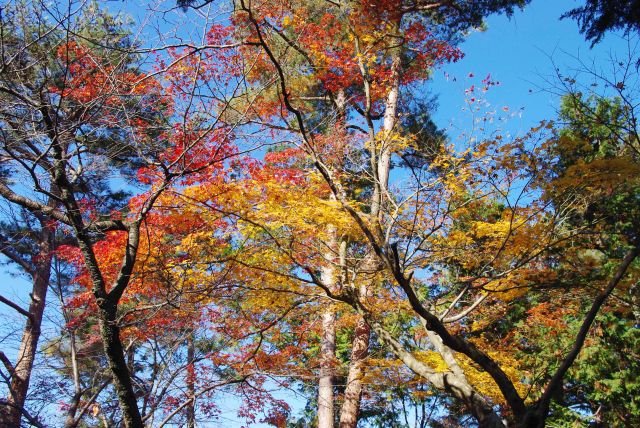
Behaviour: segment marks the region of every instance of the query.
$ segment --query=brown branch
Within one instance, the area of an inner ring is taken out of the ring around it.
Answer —
[[[99,395],[112,381],[111,377],[109,377],[100,385],[99,385],[97,389],[92,396],[88,399],[80,410],[78,414],[73,420],[74,426],[77,425],[91,406],[96,400]]]
[[[3,247],[0,251],[3,255],[12,261],[17,264],[27,273],[33,276],[35,269],[33,265],[26,259],[19,254],[7,245],[10,245],[8,241],[0,234],[0,243]]]
[[[5,352],[0,351],[0,359],[9,373],[10,376],[13,377],[15,372],[15,369],[12,364],[8,358],[4,353]]]
[[[11,407],[19,409],[22,415],[26,418],[30,425],[34,426],[38,428],[45,428],[45,426],[41,423],[34,417],[23,407],[9,402],[4,399],[0,399],[0,408],[3,406]]]
[[[278,76],[284,104],[288,111],[294,114],[301,134],[305,143],[309,144],[308,136],[306,130],[302,113],[291,104],[290,97],[287,87],[285,75],[283,70],[271,49],[265,41],[259,24],[255,18],[250,8],[245,5],[245,1],[241,0],[240,3],[242,10],[247,13],[248,17],[256,32],[260,44],[276,69]]]
[[[420,317],[424,319],[428,329],[436,333],[442,339],[444,344],[455,351],[463,353],[483,368],[492,378],[495,381],[517,419],[525,414],[526,408],[524,402],[517,391],[513,383],[499,365],[485,353],[477,348],[471,343],[458,336],[455,336],[450,333],[436,315],[432,314],[423,306],[408,279],[394,269],[393,275],[406,294],[412,308]]]
[[[539,414],[546,415],[553,395],[561,385],[564,377],[571,366],[579,354],[584,344],[587,335],[601,307],[627,273],[627,270],[640,253],[640,244],[631,249],[627,254],[606,287],[601,293],[597,295],[590,309],[584,319],[571,350],[566,356],[547,386],[542,396],[537,403],[537,407]]]
[[[26,310],[22,308],[18,305],[10,300],[2,296],[0,296],[0,302],[12,308],[22,315],[28,318],[28,319],[32,319],[33,315]]]
[[[35,214],[43,214],[53,219],[61,222],[67,225],[73,226],[73,222],[69,216],[57,209],[29,198],[23,196],[16,193],[3,183],[0,183],[0,195],[10,202],[12,202]],[[115,230],[119,230],[124,231],[128,230],[127,224],[121,220],[103,220],[90,223],[86,228],[91,231],[96,231],[103,232]]]

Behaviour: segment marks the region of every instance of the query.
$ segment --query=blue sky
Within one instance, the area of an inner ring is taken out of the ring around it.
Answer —
[[[572,0],[545,1],[535,0],[523,11],[518,11],[510,18],[503,15],[488,17],[486,32],[473,32],[461,46],[466,56],[456,63],[447,65],[434,73],[434,78],[429,84],[430,91],[438,97],[439,106],[434,118],[438,125],[449,129],[452,137],[461,129],[469,129],[469,116],[460,110],[464,107],[464,90],[491,74],[491,79],[499,81],[500,85],[491,89],[487,95],[489,103],[500,110],[507,105],[513,117],[508,128],[513,132],[526,130],[542,120],[555,118],[559,102],[558,97],[548,92],[550,84],[544,80],[554,75],[554,64],[564,73],[577,66],[577,59],[605,67],[611,51],[623,51],[625,43],[620,34],[608,34],[593,50],[580,33],[577,23],[573,20],[558,20],[563,13],[582,3]],[[475,77],[469,78],[471,72]]]
[[[491,78],[500,82],[499,86],[492,88],[488,94],[489,109],[494,108],[504,112],[503,107],[508,107],[510,120],[504,127],[514,134],[525,131],[544,119],[554,119],[559,102],[558,97],[548,92],[549,85],[544,78],[554,74],[554,65],[562,70],[566,70],[576,65],[576,56],[589,63],[606,64],[610,51],[623,50],[624,42],[620,35],[610,34],[592,50],[579,32],[577,24],[571,20],[558,20],[561,14],[582,3],[574,1],[551,1],[535,0],[524,11],[515,13],[510,19],[505,16],[489,17],[487,30],[483,32],[473,32],[461,46],[466,56],[457,63],[447,65],[434,72],[434,79],[425,85],[432,94],[438,96],[439,107],[434,116],[436,124],[448,130],[450,136],[454,137],[471,124],[473,120],[465,109],[465,89],[491,74]],[[29,282],[11,275],[8,267],[2,265],[0,275],[0,294],[20,303],[24,307],[28,307]],[[22,319],[5,306],[0,304],[0,335],[10,334],[10,343],[18,342]],[[234,420],[235,403],[230,399],[223,402],[224,419],[209,426],[241,427],[241,423]],[[305,404],[299,399],[293,399],[294,413]],[[116,5],[118,9],[128,7],[125,3]],[[5,350],[11,359],[14,354],[11,350]],[[49,306],[55,312],[56,304]]]

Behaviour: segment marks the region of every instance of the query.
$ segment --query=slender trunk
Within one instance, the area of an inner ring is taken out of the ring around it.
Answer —
[[[320,366],[318,400],[318,428],[333,428],[334,424],[334,369],[336,345],[336,318],[335,311],[331,303],[327,303],[322,312],[322,334],[320,352]],[[327,244],[328,248],[324,256],[327,264],[322,268],[321,275],[321,279],[325,286],[334,293],[336,290],[336,278],[337,280],[335,258],[337,242],[336,228],[330,224],[327,228],[327,233],[329,238]]]
[[[187,360],[188,364],[187,371],[187,381],[186,379],[188,399],[190,399],[186,412],[186,424],[187,428],[194,428],[195,426],[196,393],[195,388],[195,375],[193,363],[195,356],[195,335],[194,331],[191,331],[188,336],[187,341]]]
[[[320,366],[318,400],[318,428],[334,428],[334,374],[336,343],[336,314],[332,305],[328,304],[324,309],[321,316],[322,320],[322,333],[320,355]],[[338,245],[338,239],[336,227],[328,224],[327,229],[328,240],[327,244],[328,248],[324,256],[327,264],[322,270],[321,279],[331,292],[336,292],[338,278],[335,260],[338,252],[340,260],[340,266],[344,266],[343,253],[346,249],[342,242]],[[339,90],[335,96],[336,118],[338,126],[344,126],[346,103],[346,96],[343,90]],[[335,201],[336,197],[332,195],[331,200]]]
[[[333,376],[336,345],[336,332],[335,328],[336,318],[334,310],[329,307],[322,313],[322,325],[323,329],[321,343],[320,372],[318,398],[318,428],[333,428],[334,424],[334,374]]]
[[[74,386],[74,394],[72,398],[67,412],[67,416],[65,422],[65,428],[72,428],[76,427],[79,421],[75,419],[83,393],[81,383],[77,357],[76,336],[73,328],[69,328],[69,337],[70,355],[72,375]],[[69,314],[65,306],[64,297],[62,286],[60,279],[60,270],[59,261],[56,260],[55,268],[57,280],[57,290],[65,323],[68,324],[70,320]]]
[[[371,202],[371,217],[379,220],[384,207],[384,200],[388,195],[388,189],[391,161],[392,147],[390,135],[396,128],[397,120],[397,110],[399,98],[400,86],[400,52],[396,47],[392,54],[392,58],[391,73],[392,77],[391,86],[386,101],[383,122],[384,140],[381,142],[379,152],[376,157],[377,159],[377,164],[373,166],[376,170],[374,176],[377,177],[378,183],[374,183],[374,190]],[[372,144],[371,150],[375,151],[378,144]]]
[[[76,390],[70,402],[65,421],[64,428],[72,428],[76,427],[78,422],[75,418],[77,412],[79,407],[80,401],[82,396],[82,392]]]
[[[362,379],[364,375],[364,361],[368,354],[371,328],[365,320],[360,318],[356,327],[345,393],[345,400],[342,407],[340,417],[340,428],[356,428],[363,387]],[[375,176],[379,182],[374,184],[374,190],[371,202],[371,216],[378,224],[378,231],[381,232],[382,215],[384,206],[384,200],[387,194],[391,160],[391,147],[388,141],[383,141],[377,156],[371,156],[377,159],[377,164],[373,167],[377,169]],[[397,48],[393,53],[391,71],[393,76],[390,91],[387,97],[383,122],[383,131],[386,139],[396,126],[400,78],[400,53]],[[373,275],[377,264],[376,256],[372,253],[364,263]],[[361,286],[360,297],[365,299],[371,291],[368,286]],[[371,144],[371,150],[376,151],[378,144]]]
[[[26,322],[23,332],[17,360],[15,364],[9,392],[7,399],[8,405],[0,414],[0,426],[20,426],[20,422],[27,395],[41,330],[41,326],[46,300],[46,296],[49,284],[52,255],[52,232],[44,225],[40,234],[41,238],[39,255],[35,256],[36,261],[32,277],[33,285],[31,300],[28,311],[30,315]]]
[[[70,344],[71,354],[72,372],[74,384],[74,393],[67,414],[65,424],[65,428],[73,428],[77,426],[78,420],[76,420],[76,414],[79,407],[83,392],[80,384],[79,369],[78,371],[75,337],[74,331],[70,331]],[[61,303],[64,304],[62,294],[60,289],[60,295]],[[65,316],[65,319],[68,323],[68,317]],[[64,305],[62,310],[64,311]]]
[[[134,393],[128,366],[125,359],[125,354],[120,337],[120,329],[116,321],[116,315],[117,305],[109,301],[104,301],[99,308],[99,324],[103,347],[104,352],[107,357],[110,369],[113,376],[113,382],[118,398],[119,404],[122,414],[122,419],[125,427],[130,428],[143,428],[142,419],[138,408],[137,401]]]
[[[377,166],[381,192],[379,204],[379,210],[384,206],[383,199],[387,196],[390,170],[392,149],[389,134],[395,131],[397,120],[397,110],[399,97],[400,81],[400,52],[396,49],[392,56],[391,72],[392,76],[391,88],[387,97],[383,122],[383,130],[385,134],[385,140],[381,147]]]
[[[345,392],[345,396],[340,415],[340,428],[355,428],[357,424],[363,386],[362,380],[364,375],[364,363],[368,354],[370,338],[370,326],[361,318],[356,327],[352,348],[351,359]]]

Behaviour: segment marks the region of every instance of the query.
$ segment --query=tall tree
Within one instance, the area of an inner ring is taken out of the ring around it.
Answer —
[[[400,86],[421,79],[433,64],[454,58],[459,54],[445,42],[428,38],[428,20],[436,32],[441,29],[447,38],[455,38],[461,29],[480,24],[482,16],[493,11],[513,8],[513,3],[490,3],[456,5],[450,8],[442,4],[406,4],[399,2],[382,2],[365,8],[357,2],[336,4],[324,13],[312,14],[313,6],[273,8],[268,2],[247,4],[240,2],[238,18],[248,23],[241,28],[263,47],[263,56],[257,59],[275,68],[279,79],[273,86],[279,94],[279,99],[263,97],[264,114],[280,114],[284,107],[292,114],[293,124],[286,124],[293,132],[301,134],[303,150],[327,181],[334,197],[347,213],[354,214],[345,199],[347,194],[334,176],[343,172],[335,165],[325,162],[325,149],[319,143],[321,139],[311,123],[322,123],[322,118],[305,103],[309,95],[307,88],[322,88],[329,100],[336,101],[339,90],[347,96],[349,111],[361,116],[363,124],[354,129],[363,129],[369,140],[364,151],[370,164],[363,168],[369,176],[371,188],[367,217],[372,228],[365,231],[366,239],[384,239],[385,214],[390,200],[388,187],[392,152],[404,142],[399,136],[397,117]],[[369,324],[363,321],[357,329],[341,419],[344,426],[353,426],[356,421],[362,387],[362,365],[369,347]],[[374,246],[360,262],[356,296],[367,298],[371,281],[376,282],[375,273],[381,266]],[[317,79],[300,86],[295,68],[299,63],[306,71],[305,78],[312,76]],[[283,60],[285,52],[295,53],[292,60]],[[366,19],[351,20],[353,13]],[[377,121],[382,121],[379,134]]]
[[[81,6],[79,13],[54,16],[65,31],[45,27],[38,10],[28,8],[23,19],[10,22],[27,22],[28,27],[11,31],[12,43],[5,41],[3,83],[0,88],[3,98],[3,147],[6,168],[11,171],[0,186],[0,193],[5,200],[56,224],[72,236],[79,249],[90,280],[103,350],[108,360],[124,426],[142,426],[142,421],[122,341],[119,310],[122,297],[131,282],[138,255],[141,231],[157,199],[171,185],[187,178],[214,174],[235,151],[229,140],[231,125],[218,119],[238,83],[232,76],[241,76],[232,57],[233,46],[226,44],[227,33],[216,28],[206,34],[208,49],[185,52],[173,56],[171,66],[182,66],[180,73],[168,74],[165,86],[153,75],[142,73],[132,46],[117,36],[120,29],[115,28],[113,44],[108,37],[95,40],[87,38],[77,20],[84,10]],[[147,189],[116,212],[108,211],[110,196],[98,193],[93,184],[100,182],[99,177],[120,172],[124,180],[139,180],[147,185]],[[106,233],[120,236],[121,261],[107,268],[101,266],[95,245]],[[202,102],[193,101],[204,91],[211,89],[216,75],[222,75],[216,94]],[[8,181],[9,177],[20,177],[28,186]],[[54,206],[41,201],[42,195],[56,202]],[[212,54],[220,45],[219,56]]]
[[[52,166],[45,159],[37,160],[41,153],[29,140],[38,137],[37,120],[21,109],[21,101],[28,101],[28,97],[36,94],[20,93],[29,86],[29,90],[46,83],[39,78],[49,66],[58,78],[60,70],[51,54],[56,50],[56,44],[64,35],[54,27],[35,4],[24,3],[3,9],[0,24],[3,36],[0,42],[2,46],[2,95],[5,105],[2,115],[2,145],[5,183],[19,180],[12,162],[19,159],[34,166],[29,172],[34,176],[40,173],[39,168]],[[2,412],[4,423],[18,425],[22,414],[25,410],[25,402],[41,329],[53,257],[57,240],[55,221],[40,212],[32,212],[23,207],[16,209],[16,216],[3,224],[3,254],[21,270],[31,277],[33,284],[29,309],[19,311],[27,317],[15,365],[11,364],[5,356],[3,360],[11,376],[11,383],[7,400]],[[75,24],[75,30],[92,39],[100,38],[104,43],[113,47],[126,47],[126,32],[114,17],[102,12],[92,5]],[[45,196],[42,203],[48,209],[59,208],[60,191],[54,184],[44,181],[42,190]],[[105,189],[97,178],[92,185],[97,196]]]
[[[284,123],[299,136],[301,149],[325,181],[336,200],[362,232],[359,266],[354,268],[362,277],[344,283],[338,293],[330,291],[309,263],[300,264],[312,281],[333,299],[346,303],[362,315],[381,341],[413,371],[460,400],[483,426],[503,426],[492,402],[502,400],[506,411],[518,426],[542,426],[548,414],[550,402],[579,351],[595,315],[609,295],[624,280],[638,250],[632,245],[586,315],[573,345],[535,402],[526,404],[515,372],[508,366],[513,363],[481,349],[487,345],[475,338],[464,319],[488,301],[505,305],[519,297],[516,290],[530,288],[544,280],[551,262],[545,258],[580,230],[561,227],[567,213],[575,211],[579,206],[550,207],[547,193],[539,197],[544,177],[531,161],[535,156],[526,145],[546,127],[534,129],[527,137],[508,143],[489,141],[456,154],[448,148],[432,156],[419,173],[414,192],[419,195],[414,202],[391,196],[389,181],[391,157],[409,143],[397,127],[397,110],[400,86],[425,77],[410,67],[427,62],[447,58],[447,45],[429,42],[424,27],[412,27],[404,41],[416,56],[410,56],[407,66],[398,46],[389,40],[402,28],[404,9],[395,3],[363,10],[352,4],[322,17],[324,25],[338,33],[342,18],[347,20],[350,12],[357,10],[360,17],[375,13],[370,22],[362,19],[345,26],[354,55],[344,55],[340,44],[322,43],[316,44],[322,55],[304,49],[304,32],[307,23],[290,12],[254,3],[240,3],[239,16],[251,31],[248,39],[262,47],[262,59],[277,72],[280,107],[270,98],[266,108],[279,113],[285,108],[294,124]],[[309,124],[305,96],[295,84],[296,76],[282,50],[298,51],[306,62],[305,76],[315,75],[330,95],[334,84],[357,89],[350,93],[354,114],[361,113],[368,164],[361,169],[370,177],[372,188],[366,210],[345,191],[344,171],[335,165],[320,143],[322,139]],[[386,317],[391,315],[375,303],[384,290],[401,290],[417,324],[424,326],[430,348],[448,367],[442,372],[405,345],[402,337],[391,333]],[[363,340],[351,362],[353,378],[348,383],[345,403],[354,402],[360,394],[358,367],[369,333],[364,327],[358,336]],[[422,269],[450,272],[452,263],[459,266],[457,278],[439,286],[435,276],[415,275]],[[493,398],[489,389],[480,394],[482,370],[496,383],[501,395]],[[352,407],[341,415],[347,425],[357,420]],[[284,32],[298,21],[300,26],[295,39]],[[553,186],[560,192],[568,181],[553,180]],[[309,23],[315,42],[321,33]],[[372,281],[365,279],[367,275],[380,275]],[[376,28],[376,16],[385,22]],[[517,191],[521,179],[527,184]],[[481,83],[487,87],[492,83],[487,79]],[[450,22],[459,23],[457,14]],[[622,175],[629,178],[632,168]]]

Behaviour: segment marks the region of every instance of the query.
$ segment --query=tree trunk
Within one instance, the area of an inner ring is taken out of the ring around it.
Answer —
[[[82,395],[82,391],[76,391],[73,396],[71,400],[65,421],[64,428],[73,428],[77,426],[77,421],[75,417],[77,413]]]
[[[72,398],[67,412],[67,416],[65,422],[65,428],[75,428],[79,421],[75,419],[83,393],[77,359],[76,336],[73,328],[69,328],[69,340],[70,354],[72,377],[74,385],[74,394]],[[65,305],[62,285],[60,279],[60,269],[59,262],[56,260],[55,270],[57,279],[58,293],[59,298],[64,321],[67,326],[70,320],[70,316]]]
[[[187,370],[187,381],[186,379],[188,398],[191,400],[187,407],[186,416],[186,424],[187,428],[194,428],[195,426],[196,393],[195,388],[195,375],[193,363],[195,358],[195,335],[194,331],[191,331],[188,336],[187,341],[187,361],[188,365]]]
[[[65,428],[73,428],[77,426],[79,421],[76,417],[80,404],[83,392],[80,382],[80,375],[78,367],[76,348],[75,334],[72,329],[69,333],[70,339],[70,354],[72,369],[72,373],[74,385],[74,394],[68,409],[65,424]],[[62,294],[62,290],[60,288],[60,296],[61,304],[64,305]],[[69,317],[65,315],[65,322],[69,322]]]
[[[320,364],[321,364],[320,372],[318,398],[318,428],[333,428],[334,424],[334,374],[333,376],[336,345],[336,334],[335,327],[336,317],[333,308],[329,307],[322,314],[322,331]]]
[[[112,375],[112,381],[118,397],[118,402],[122,415],[123,424],[127,428],[142,428],[143,424],[133,387],[120,335],[120,330],[117,319],[118,302],[129,283],[135,263],[139,241],[139,223],[129,228],[126,248],[119,274],[109,293],[107,293],[104,279],[92,247],[92,240],[86,229],[83,219],[77,214],[79,211],[77,203],[66,185],[65,179],[61,181],[62,196],[66,203],[67,211],[75,231],[79,246],[84,258],[84,263],[93,284],[92,291],[98,306],[97,314],[104,353],[107,358]]]
[[[532,406],[527,413],[521,422],[517,423],[515,426],[518,428],[544,428],[546,425],[545,421],[548,411],[542,411],[534,406]]]
[[[9,427],[14,426],[19,427],[27,394],[31,375],[37,350],[37,346],[41,332],[41,326],[46,300],[46,296],[49,284],[52,256],[52,232],[44,225],[40,234],[41,240],[39,254],[34,257],[36,260],[34,270],[32,275],[33,285],[31,300],[28,311],[30,315],[26,322],[22,337],[17,360],[15,364],[9,392],[7,399],[8,404],[0,414],[0,425]]]
[[[318,428],[333,428],[334,424],[334,370],[336,343],[336,315],[332,304],[328,301],[321,315],[322,323],[322,333],[320,353],[320,366],[318,400]],[[326,263],[321,272],[321,279],[324,285],[332,292],[336,292],[336,257],[337,243],[336,228],[331,225],[327,225],[327,233],[329,238],[327,244],[328,248],[324,256]]]
[[[345,392],[345,397],[340,416],[340,428],[355,428],[357,424],[363,386],[362,380],[364,373],[364,361],[368,354],[371,328],[364,319],[360,318],[355,330],[350,364]],[[383,141],[378,154],[377,152],[377,141],[372,141],[371,147],[372,157],[376,162],[373,166],[375,179],[371,201],[371,218],[377,222],[379,235],[382,230],[382,216],[384,208],[384,201],[387,194],[390,170],[391,148],[389,141]],[[391,87],[386,101],[383,125],[384,137],[390,141],[389,134],[394,130],[397,120],[397,108],[399,95],[400,75],[400,50],[396,48],[392,54],[392,63],[391,70],[392,78]],[[377,264],[377,258],[372,252],[363,263],[373,275]],[[370,286],[362,284],[360,288],[360,298],[366,299],[370,292]],[[382,240],[383,236],[378,237]]]
[[[322,313],[322,333],[320,355],[320,366],[318,400],[318,428],[333,428],[335,419],[334,412],[334,377],[336,342],[336,317],[335,310],[332,305],[328,304]],[[328,249],[324,256],[327,264],[322,270],[321,279],[324,285],[332,292],[337,291],[338,281],[338,273],[336,267],[336,254],[338,254],[341,268],[344,264],[344,252],[346,252],[346,242],[338,242],[337,229],[332,225],[327,225],[327,234],[329,238],[327,243]],[[336,119],[338,126],[344,126],[346,103],[346,95],[344,90],[338,90],[335,99]],[[335,195],[331,195],[330,200],[336,201]]]
[[[99,308],[99,323],[104,352],[107,357],[113,378],[113,382],[118,398],[119,404],[122,414],[122,419],[125,427],[130,428],[143,428],[142,419],[138,407],[128,367],[124,355],[125,355],[120,336],[120,330],[117,324],[116,319],[117,304],[107,301],[102,303]]]
[[[357,424],[363,386],[362,379],[364,375],[364,361],[368,355],[370,336],[370,326],[361,318],[358,322],[355,331],[352,348],[351,359],[345,392],[345,396],[340,415],[340,428],[355,428]]]

